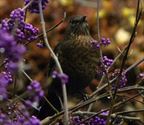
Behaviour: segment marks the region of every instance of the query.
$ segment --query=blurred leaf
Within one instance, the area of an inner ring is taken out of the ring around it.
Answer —
[[[135,20],[135,16],[130,16],[129,19],[130,26],[134,26]]]
[[[132,8],[123,8],[122,11],[122,15],[126,17],[133,15],[134,15],[135,10]]]
[[[68,6],[72,5],[74,1],[72,0],[60,0],[60,3],[64,6]]]
[[[101,1],[103,2],[103,8],[108,11],[111,11],[113,8],[112,2],[109,0],[105,0]]]
[[[115,37],[116,41],[120,44],[123,44],[129,41],[130,35],[131,34],[122,28],[120,28],[116,33]]]
[[[99,16],[100,18],[105,16],[106,15],[106,11],[104,10],[100,10],[99,12]]]

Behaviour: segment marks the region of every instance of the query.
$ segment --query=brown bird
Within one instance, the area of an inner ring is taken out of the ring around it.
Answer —
[[[99,62],[100,64],[99,55],[99,49],[96,49],[92,44],[92,43],[97,41],[95,40],[94,40],[90,34],[88,24],[86,20],[86,16],[75,16],[70,19],[68,28],[65,35],[64,40],[64,41],[59,43],[56,48],[55,51],[56,55],[57,55],[63,70],[69,77],[69,81],[67,84],[67,89],[68,95],[72,95],[73,96],[78,93],[81,93],[84,89],[85,87],[89,85],[94,78],[96,78],[99,71]],[[56,79],[54,79],[52,84],[50,85],[48,94],[48,98],[51,102],[53,104],[57,107],[57,103],[56,105],[54,104],[56,99],[55,97],[54,99],[54,94],[55,92],[58,96],[62,96],[60,80]],[[53,71],[54,71],[56,66],[54,60],[52,60],[49,66],[50,70],[49,71],[49,75]],[[43,110],[46,114],[46,108],[42,107]],[[44,113],[41,115],[44,116]]]
[[[95,47],[91,44],[95,41],[90,34],[88,24],[86,20],[86,16],[75,16],[70,19],[69,24],[68,30],[66,32],[64,39],[64,41],[59,43],[55,50],[63,70],[69,77],[69,82],[67,85],[68,93],[73,94],[79,92],[85,88],[95,77],[98,71],[99,59],[99,49],[93,48]],[[51,85],[56,87],[53,88],[60,90],[58,86],[57,88],[54,83]],[[53,64],[55,64],[54,63],[50,65],[50,67],[55,67]],[[53,69],[53,68],[49,71],[51,72]]]

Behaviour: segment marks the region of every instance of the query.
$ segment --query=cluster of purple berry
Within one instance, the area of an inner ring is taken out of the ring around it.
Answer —
[[[91,41],[91,46],[95,49],[99,49],[100,47],[100,45],[98,41],[94,40]]]
[[[111,42],[109,38],[103,38],[105,37],[101,38],[101,44],[105,46],[108,46]]]
[[[44,95],[44,92],[39,82],[37,81],[33,81],[27,86],[27,90],[26,90],[29,95],[29,97],[25,100],[19,97],[19,98],[23,100],[24,101],[20,101],[14,96],[10,96],[14,93],[10,93],[8,90],[9,85],[13,83],[13,76],[18,72],[19,66],[19,65],[23,59],[23,54],[25,53],[26,49],[24,45],[25,43],[30,42],[37,39],[38,35],[38,28],[35,27],[31,24],[25,22],[25,9],[26,9],[32,13],[39,13],[39,2],[41,2],[42,8],[43,9],[45,9],[48,2],[48,0],[24,0],[24,3],[26,7],[27,8],[23,9],[19,8],[14,10],[10,13],[10,17],[8,19],[4,19],[1,21],[0,28],[0,53],[2,57],[2,64],[0,64],[1,69],[0,74],[0,104],[1,102],[0,109],[0,125],[40,125],[40,120],[36,117],[31,115],[28,110],[29,106],[37,107],[40,100]],[[85,122],[87,123],[80,124],[83,125],[87,124],[90,125],[106,125],[106,121],[107,113],[104,117],[96,116]],[[102,46],[108,46],[111,42],[109,38],[105,38],[103,37],[99,42],[95,40],[91,40],[91,45],[93,48],[98,49]],[[69,79],[69,78],[66,74],[57,72],[58,71],[54,71],[52,74],[52,78],[58,78],[60,79],[62,83],[68,83]],[[89,116],[83,115],[85,116],[78,115],[76,116],[72,116],[70,120],[71,124],[75,125],[81,123],[84,119],[88,117]],[[106,70],[113,64],[113,59],[109,59],[107,56],[103,56],[102,61],[104,65]],[[118,87],[121,88],[125,86],[126,86],[127,80],[126,74],[122,72],[119,83]],[[115,70],[114,73],[111,74],[110,79],[112,79],[118,76],[119,74],[119,70]],[[38,42],[37,46],[42,47],[45,45],[43,44]],[[144,78],[144,73],[140,74],[139,78]],[[115,83],[113,82],[111,87],[115,88]],[[101,116],[104,116],[104,114],[101,114]]]
[[[38,7],[39,0],[34,0],[30,5],[28,8],[28,10],[32,13],[39,13],[39,5]],[[45,9],[48,2],[48,0],[41,0],[42,8],[43,9]],[[25,1],[25,5],[29,4],[31,0],[23,0]]]
[[[36,39],[38,34],[38,28],[34,27],[32,24],[26,23],[24,19],[25,15],[25,13],[23,9],[19,8],[14,10],[13,10],[10,15],[10,18],[8,19],[3,19],[1,23],[1,27],[0,29],[4,30],[5,31],[13,34],[15,39],[17,42],[18,43],[22,43],[26,41],[31,41]]]
[[[9,103],[11,102],[7,103],[4,107],[6,108],[4,109],[0,109],[0,124],[3,125],[40,125],[40,121],[34,116],[30,116],[29,112],[28,112],[26,107],[20,103]]]
[[[113,59],[109,59],[107,56],[103,56],[102,63],[104,64],[105,68],[106,69],[107,69],[112,65],[113,61]]]
[[[37,81],[32,81],[30,85],[27,86],[27,91],[29,92],[30,96],[26,102],[27,105],[31,106],[35,103],[39,102],[40,99],[44,96],[44,92],[41,87],[40,83]]]
[[[14,62],[18,62],[22,56],[22,55],[25,51],[25,47],[23,45],[17,44],[18,43],[14,40],[13,36],[6,32],[7,31],[0,30],[0,48],[1,52],[0,50],[1,54],[2,54],[9,60]]]
[[[123,72],[122,72],[120,80],[118,86],[120,88],[122,88],[126,86],[127,80],[126,74]],[[112,75],[112,79],[118,76],[119,74],[119,70],[117,69],[113,72],[115,73],[112,73],[111,77]],[[113,83],[113,88],[115,88],[115,83]]]
[[[0,101],[7,100],[8,97],[7,92],[8,94],[7,89],[8,85],[12,82],[12,77],[10,72],[6,73],[8,72],[1,72],[0,75]]]
[[[22,58],[22,56],[25,51],[25,47],[22,45],[17,44],[12,35],[9,34],[2,30],[0,30],[0,52],[2,56],[3,54],[4,59],[3,63],[0,65],[4,65],[4,71],[0,73],[1,74],[0,77],[0,85],[1,87],[0,92],[2,97],[0,98],[7,98],[7,87],[9,82],[12,82],[12,75],[16,70],[17,72],[18,65],[20,61]]]
[[[127,78],[125,73],[122,73],[122,75],[120,81],[120,88],[121,88],[125,87],[127,82]]]
[[[95,118],[91,119],[90,124],[93,125],[106,125],[106,119],[98,117],[97,115]]]
[[[0,104],[1,102],[0,111],[0,124],[7,125],[40,125],[40,121],[34,116],[31,116],[28,110],[29,109],[25,107],[25,104],[29,104],[32,106],[36,101],[38,105],[38,103],[40,99],[44,96],[44,92],[41,87],[40,83],[36,81],[32,81],[30,85],[26,87],[29,94],[29,98],[26,100],[24,100],[25,103],[18,101],[13,101],[13,96],[10,95],[13,93],[8,92],[9,85],[14,82],[13,81],[13,77],[18,71],[20,64],[21,61],[23,61],[23,54],[25,53],[26,49],[24,45],[22,45],[33,40],[37,39],[38,33],[38,28],[35,27],[31,24],[25,22],[25,10],[20,8],[14,10],[10,13],[10,17],[2,20],[0,26],[0,52],[2,59],[0,66],[1,67],[0,78]],[[31,0],[25,0],[25,5],[29,4],[28,9],[30,12],[34,12],[38,13],[39,12],[38,5],[38,1],[40,0],[34,0],[30,5]],[[43,9],[45,8],[47,3],[48,3],[48,0],[41,0],[42,5]],[[15,103],[19,102],[19,104]]]
[[[86,122],[86,124],[91,125],[106,125],[106,119],[98,117],[99,116],[95,116],[95,117]],[[79,116],[73,116],[72,119],[72,123],[73,125],[78,124],[84,119]],[[85,125],[85,123],[81,123],[81,125]]]
[[[100,45],[107,46],[111,43],[111,42],[109,38],[103,38],[105,37],[101,38],[101,41],[99,42],[95,40],[92,40],[91,43],[92,47],[96,49],[100,48]]]
[[[68,83],[69,78],[68,75],[67,75],[64,73],[58,73],[57,71],[53,71],[52,74],[52,78],[56,78],[56,77],[60,79],[62,83]]]

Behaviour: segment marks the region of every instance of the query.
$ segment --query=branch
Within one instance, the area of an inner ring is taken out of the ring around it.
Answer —
[[[44,41],[45,43],[47,48],[49,49],[52,56],[55,61],[61,75],[62,73],[63,75],[63,71],[61,66],[57,57],[53,51],[48,41],[47,35],[46,32],[45,23],[43,15],[42,7],[41,2],[41,0],[39,0],[39,4],[40,16],[42,26]],[[68,111],[67,96],[67,92],[65,83],[62,83],[63,98],[64,100],[64,111],[65,111],[64,115],[65,125],[68,125],[69,118],[68,115]]]

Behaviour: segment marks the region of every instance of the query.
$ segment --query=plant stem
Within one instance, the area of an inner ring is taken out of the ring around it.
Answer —
[[[113,96],[111,97],[113,97],[111,102],[111,106],[107,120],[107,121],[106,125],[110,125],[112,123],[108,122],[110,121],[110,117],[113,111],[114,106],[115,102],[115,100],[118,88],[118,85],[122,76],[122,74],[124,67],[125,66],[129,51],[132,44],[134,40],[137,27],[142,14],[142,10],[140,10],[140,0],[138,0],[137,5],[137,9],[136,13],[135,24],[133,28],[133,29],[129,42],[127,46],[126,51],[121,63],[120,67],[120,71],[117,78],[115,88],[113,94]]]
[[[42,7],[41,2],[41,0],[39,0],[39,4],[40,16],[42,28],[43,31],[44,41],[48,49],[49,49],[52,56],[55,61],[60,73],[63,74],[63,70],[62,70],[61,66],[57,57],[50,46],[50,44],[49,44],[46,32],[45,23],[43,15]],[[66,84],[64,83],[62,83],[63,98],[64,102],[64,113],[65,111],[64,115],[64,119],[65,125],[68,125],[69,118],[68,115],[68,108],[67,99],[67,95]]]

